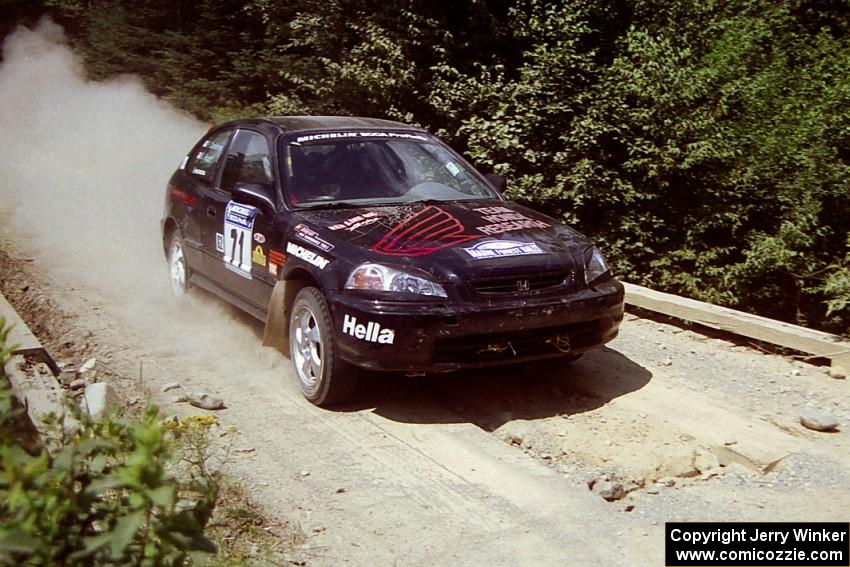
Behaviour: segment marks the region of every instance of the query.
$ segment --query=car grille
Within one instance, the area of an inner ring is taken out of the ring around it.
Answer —
[[[534,357],[568,352],[595,346],[601,339],[602,320],[592,320],[553,327],[515,331],[504,333],[492,333],[440,339],[435,342],[433,358],[434,363],[470,363],[506,359]]]
[[[552,272],[532,274],[479,280],[471,282],[472,289],[481,294],[494,294],[517,293],[541,291],[562,286],[571,288],[575,286],[576,278],[574,273],[569,271]]]

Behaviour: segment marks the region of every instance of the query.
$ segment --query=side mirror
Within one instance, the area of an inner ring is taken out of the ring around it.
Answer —
[[[239,203],[257,207],[269,213],[273,213],[277,212],[276,200],[273,185],[269,184],[251,183],[239,183],[232,189],[233,200]]]
[[[504,193],[507,187],[507,180],[505,176],[500,175],[493,173],[487,173],[484,177],[491,185],[494,188],[500,193]]]

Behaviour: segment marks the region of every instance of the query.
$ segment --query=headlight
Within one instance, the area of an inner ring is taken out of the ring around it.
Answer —
[[[609,273],[609,267],[601,252],[595,247],[591,247],[585,254],[586,263],[585,270],[585,279],[587,284],[590,285]]]
[[[397,292],[439,297],[447,297],[444,289],[438,284],[429,280],[403,272],[378,264],[369,263],[360,265],[352,271],[345,285],[346,289],[381,291],[388,292]]]

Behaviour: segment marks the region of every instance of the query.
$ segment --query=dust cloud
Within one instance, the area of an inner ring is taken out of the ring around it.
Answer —
[[[159,230],[167,179],[204,130],[204,125],[146,92],[136,78],[124,77],[106,82],[88,82],[82,65],[66,44],[62,28],[46,19],[33,30],[19,28],[3,43],[3,62],[0,72],[0,147],[4,148],[0,162],[0,194],[4,208],[12,210],[11,221],[15,229],[36,240],[39,247],[49,250],[47,270],[60,271],[77,283],[117,289],[130,289],[139,294],[159,293],[165,284]]]
[[[226,339],[260,348],[254,332],[231,320],[233,311],[223,307],[221,302],[193,298],[188,305],[174,305],[161,245],[160,226],[167,182],[189,149],[205,133],[207,126],[147,92],[137,78],[126,76],[102,82],[87,80],[82,62],[69,48],[62,28],[46,18],[33,29],[19,28],[4,40],[0,80],[0,218],[3,237],[16,242],[16,251],[31,251],[33,265],[67,287],[69,301],[96,296],[105,299],[117,329],[129,323],[147,341],[168,342],[171,347],[190,346],[196,351]]]

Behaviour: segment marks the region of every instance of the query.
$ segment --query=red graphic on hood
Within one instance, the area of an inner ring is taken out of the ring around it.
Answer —
[[[385,234],[383,238],[372,247],[373,251],[381,254],[395,256],[420,256],[429,254],[441,249],[463,243],[478,238],[478,235],[463,234],[465,227],[458,219],[436,206],[428,206],[402,221]]]

